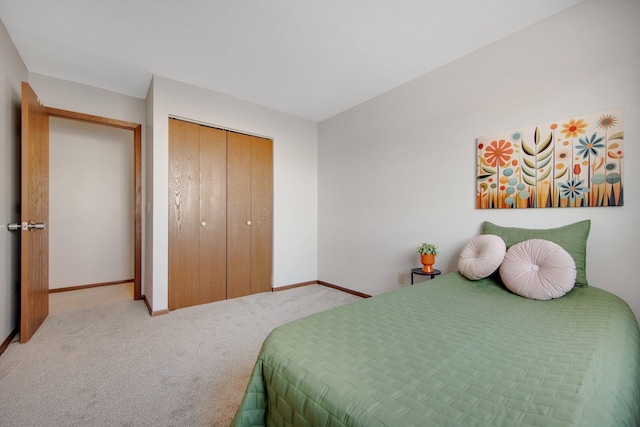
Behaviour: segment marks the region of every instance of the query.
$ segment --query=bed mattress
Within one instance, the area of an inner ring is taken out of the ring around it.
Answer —
[[[637,321],[624,301],[610,293],[592,286],[575,288],[562,298],[548,301],[529,300],[510,293],[494,277],[471,282],[458,273],[449,273],[439,278],[307,317],[275,329],[264,342],[242,402],[233,422],[234,426],[542,426],[637,427],[640,423],[640,334]]]

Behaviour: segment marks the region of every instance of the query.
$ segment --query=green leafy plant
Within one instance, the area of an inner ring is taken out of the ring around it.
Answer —
[[[417,248],[417,252],[422,255],[428,254],[432,254],[436,257],[439,253],[437,247],[433,244],[423,243],[422,245]]]

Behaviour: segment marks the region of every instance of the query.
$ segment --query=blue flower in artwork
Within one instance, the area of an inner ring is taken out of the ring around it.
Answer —
[[[516,132],[512,134],[512,139],[513,141],[517,141],[521,139],[522,138],[522,134],[520,132]]]
[[[579,144],[575,147],[578,151],[578,155],[582,155],[582,158],[585,159],[591,154],[597,156],[598,154],[597,149],[604,148],[604,144],[602,144],[603,137],[597,138],[597,134],[595,133],[589,138],[579,138]]]
[[[570,178],[564,183],[557,183],[560,188],[560,198],[565,199],[569,198],[570,201],[573,202],[578,198],[583,198],[585,193],[586,193],[590,190],[586,187],[583,187],[582,185],[584,181],[576,178]]]

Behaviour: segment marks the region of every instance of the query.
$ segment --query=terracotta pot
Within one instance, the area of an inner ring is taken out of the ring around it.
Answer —
[[[431,254],[421,254],[421,262],[423,265],[422,271],[426,273],[433,273],[434,269],[433,270],[433,265],[435,262],[435,255]]]

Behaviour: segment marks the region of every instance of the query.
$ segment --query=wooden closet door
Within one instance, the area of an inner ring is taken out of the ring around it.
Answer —
[[[273,168],[273,149],[271,140],[217,129],[177,120],[169,119],[169,148],[170,168],[169,203],[169,310],[272,290]]]
[[[229,299],[256,293],[271,291],[272,287],[273,172],[273,155],[272,140],[229,132],[227,165],[228,217],[227,221],[228,233],[227,294]]]
[[[226,131],[177,120],[169,119],[169,148],[170,170],[169,201],[169,310],[226,299]]]
[[[205,303],[227,299],[226,271],[227,257],[226,238],[227,234],[226,193],[226,169],[227,132],[219,129],[201,126],[200,131],[200,228],[199,255],[200,277],[200,302]]]
[[[193,305],[199,293],[200,279],[198,257],[199,259],[199,235],[200,231],[199,216],[200,194],[200,167],[199,163],[200,151],[200,130],[198,125],[181,121],[169,119],[169,228],[168,267],[168,304],[170,310]]]
[[[251,294],[270,291],[272,287],[273,215],[273,144],[271,140],[263,138],[252,137],[251,199],[251,218],[252,222],[251,251]]]
[[[251,136],[230,132],[228,136],[227,157],[227,269],[227,298],[235,298],[251,294],[251,273],[252,267],[251,236],[253,224],[251,216],[251,165],[252,161],[251,148]]]

